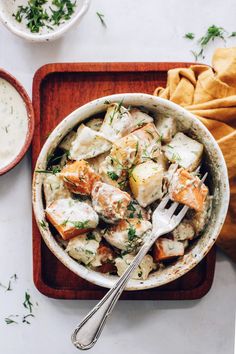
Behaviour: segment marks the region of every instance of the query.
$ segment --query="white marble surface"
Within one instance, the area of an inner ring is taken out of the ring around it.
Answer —
[[[221,25],[229,31],[236,31],[235,20],[236,2],[232,0],[203,0],[193,1],[183,0],[179,1],[171,0],[93,0],[89,11],[81,23],[63,38],[54,43],[40,44],[30,44],[15,37],[0,25],[0,66],[14,74],[23,84],[30,94],[33,75],[36,69],[47,62],[76,61],[192,61],[191,50],[194,44],[183,39],[183,34],[190,31],[200,36],[209,25],[214,24]],[[31,194],[30,155],[29,153],[17,168],[0,178],[0,281],[6,283],[12,274],[17,273],[19,278],[13,286],[13,291],[7,292],[0,288],[0,354],[39,354],[44,353],[61,354],[76,353],[70,342],[71,331],[95,303],[91,301],[59,301],[46,298],[35,289],[32,280],[31,221]],[[209,294],[199,301],[171,302],[163,301],[119,302],[98,344],[91,352],[99,354],[118,353],[152,354],[156,353],[175,354],[185,353],[194,354],[204,353],[211,354],[232,354],[234,350],[235,297],[236,289],[236,267],[223,254],[218,254],[214,284]],[[23,314],[24,293],[27,288],[38,305],[35,310],[35,318],[30,325],[5,325],[4,318],[11,314]],[[96,10],[105,14],[107,29],[103,28],[96,16]],[[213,49],[211,45],[206,54],[205,62],[209,62]],[[231,39],[228,44],[236,44],[236,40]],[[215,46],[224,44],[216,41]]]

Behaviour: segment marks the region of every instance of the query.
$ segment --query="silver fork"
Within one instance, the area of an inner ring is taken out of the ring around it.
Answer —
[[[167,204],[170,200],[169,194],[167,194],[160,203],[153,213],[152,220],[153,229],[150,235],[145,241],[135,258],[123,274],[116,283],[87,315],[76,329],[72,335],[72,342],[77,349],[86,350],[92,348],[97,341],[103,329],[107,319],[124,289],[133,272],[138,266],[155,241],[161,236],[174,230],[182,220],[189,208],[184,205],[177,215],[173,215],[180,203],[175,202],[168,208],[166,208]],[[207,172],[199,183],[199,189],[207,177]]]

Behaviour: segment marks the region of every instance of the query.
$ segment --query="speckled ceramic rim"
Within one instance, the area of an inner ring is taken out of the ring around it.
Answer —
[[[4,168],[0,169],[0,175],[2,175],[9,171],[17,165],[21,160],[24,156],[28,149],[31,143],[34,131],[34,113],[32,103],[28,95],[23,87],[17,80],[17,79],[10,74],[4,70],[0,68],[0,78],[2,78],[9,82],[17,91],[21,96],[26,106],[28,117],[28,128],[26,137],[25,142],[22,148],[14,160],[6,166]]]
[[[7,17],[2,10],[1,12],[0,10],[0,19],[1,21],[5,26],[7,28],[13,33],[22,38],[32,42],[43,42],[55,40],[59,38],[60,37],[80,20],[88,10],[90,3],[91,0],[80,0],[84,2],[79,11],[77,11],[76,15],[72,17],[72,19],[62,26],[60,26],[56,29],[49,33],[40,35],[36,33],[32,34],[26,31],[18,29],[13,23],[14,18],[10,22]],[[1,1],[7,1],[5,0],[0,0]]]
[[[143,281],[131,279],[128,284],[126,290],[141,290],[160,286],[175,280],[196,266],[209,251],[215,242],[224,222],[228,208],[229,198],[229,185],[226,165],[221,151],[213,137],[203,124],[193,115],[181,107],[169,101],[150,95],[138,93],[124,93],[100,98],[89,103],[77,109],[64,119],[53,131],[45,143],[38,158],[36,165],[36,169],[46,169],[47,157],[53,151],[60,141],[76,124],[93,115],[106,110],[106,106],[105,101],[116,102],[123,100],[125,105],[144,106],[153,111],[157,111],[160,114],[171,114],[175,116],[179,124],[183,125],[184,129],[190,129],[198,138],[198,140],[204,143],[206,154],[208,154],[209,162],[208,166],[214,183],[214,200],[216,200],[209,224],[201,238],[197,241],[192,249],[174,264],[151,274],[148,279]],[[118,277],[99,273],[89,269],[72,259],[58,244],[50,232],[47,223],[45,219],[42,196],[42,189],[43,175],[34,173],[33,180],[33,203],[34,211],[37,223],[43,238],[47,245],[57,258],[68,268],[76,274],[85,279],[97,285],[109,288],[114,285]],[[46,222],[46,227],[42,226],[42,221]]]

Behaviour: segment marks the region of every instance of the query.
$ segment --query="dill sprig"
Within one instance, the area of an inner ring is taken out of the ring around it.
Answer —
[[[31,297],[29,293],[27,292],[25,292],[25,299],[23,303],[23,306],[27,309],[28,309],[30,313],[32,313],[33,303],[31,301]]]
[[[103,16],[105,15],[99,12],[96,12],[97,15],[101,23],[104,27],[107,27],[106,23],[104,19],[105,16]]]
[[[185,34],[184,37],[185,38],[191,40],[193,40],[195,38],[195,34],[191,32],[189,32]]]

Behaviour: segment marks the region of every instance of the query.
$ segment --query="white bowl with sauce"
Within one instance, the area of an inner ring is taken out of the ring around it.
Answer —
[[[29,41],[36,42],[42,42],[54,40],[60,37],[80,20],[87,11],[90,4],[90,0],[76,0],[76,4],[74,12],[69,19],[59,25],[50,25],[47,21],[40,31],[36,33],[32,33],[28,27],[27,29],[26,21],[23,17],[21,23],[17,22],[13,14],[16,14],[19,6],[26,6],[29,2],[26,0],[0,0],[0,19],[5,26],[12,32],[18,36]],[[52,4],[52,0],[48,0],[48,3],[44,5],[46,10],[50,11],[50,7]],[[75,1],[73,0],[72,3]]]
[[[227,169],[223,155],[217,143],[211,134],[203,124],[192,114],[183,108],[172,102],[161,98],[146,94],[138,93],[124,93],[103,97],[92,101],[77,109],[65,118],[52,132],[45,143],[39,155],[36,165],[35,170],[46,169],[48,156],[52,153],[60,142],[73,128],[86,119],[106,111],[107,107],[106,102],[123,102],[124,106],[144,107],[151,113],[166,116],[174,116],[182,130],[186,131],[204,145],[204,160],[207,165],[207,170],[210,175],[210,191],[213,196],[213,202],[211,216],[210,220],[203,234],[185,255],[172,264],[150,274],[146,280],[140,280],[130,279],[125,290],[142,290],[152,288],[163,285],[175,280],[189,271],[199,263],[209,251],[214,244],[219,234],[225,219],[228,207],[229,199],[229,187]],[[47,225],[45,214],[43,199],[43,175],[39,173],[35,172],[33,178],[33,203],[35,218],[41,234],[46,244],[55,256],[69,269],[79,276],[97,285],[108,288],[112,287],[118,279],[116,275],[103,274],[90,269],[79,263],[68,255],[58,243]]]
[[[0,69],[0,175],[2,175],[10,170],[19,163],[25,154],[29,147],[33,136],[34,126],[34,114],[32,104],[30,99],[24,88],[21,85],[15,78],[4,70]]]

